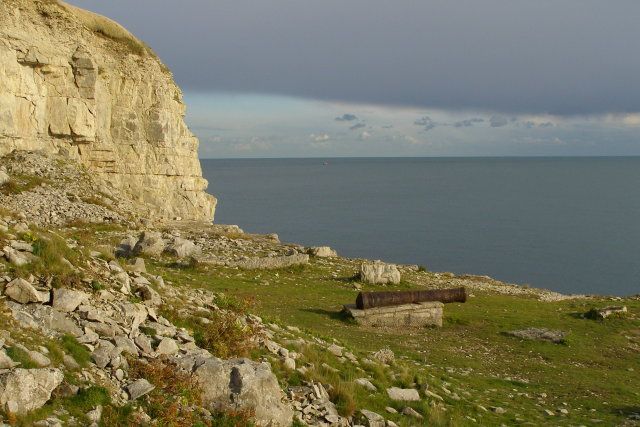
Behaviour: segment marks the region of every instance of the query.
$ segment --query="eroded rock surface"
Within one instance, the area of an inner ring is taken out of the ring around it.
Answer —
[[[204,192],[208,182],[202,178],[197,152],[198,141],[183,122],[185,108],[180,90],[175,84],[170,73],[150,50],[119,25],[103,17],[57,2],[38,0],[4,0],[0,5],[0,157],[14,150],[42,150],[53,153],[60,153],[81,162],[95,175],[104,179],[137,201],[147,204],[157,217],[203,220],[212,220],[216,201]]]

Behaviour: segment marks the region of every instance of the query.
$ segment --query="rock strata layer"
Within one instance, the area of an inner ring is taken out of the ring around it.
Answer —
[[[153,52],[118,24],[103,17],[59,2],[40,0],[5,0],[0,3],[0,157],[16,150],[38,150],[65,155],[82,163],[94,175],[102,178],[137,201],[145,203],[156,216],[169,219],[213,220],[216,200],[205,192],[208,183],[203,179],[197,154],[198,140],[188,129],[183,119],[185,111],[181,93],[170,73]]]

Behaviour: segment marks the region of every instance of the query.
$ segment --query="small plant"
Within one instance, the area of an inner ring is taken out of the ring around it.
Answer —
[[[428,271],[426,267],[422,265],[420,265],[419,264],[417,272],[418,271],[419,272],[426,272]]]
[[[334,403],[339,414],[346,417],[352,416],[356,410],[356,404],[354,396],[353,383],[340,382],[332,387],[329,391],[330,400]]]
[[[155,420],[158,425],[169,426],[190,426],[207,422],[197,411],[193,411],[191,407],[201,405],[201,391],[195,379],[191,375],[177,369],[175,365],[164,359],[157,359],[150,362],[143,362],[134,358],[130,362],[130,378],[144,378],[156,387],[146,396],[144,405],[147,413]]]

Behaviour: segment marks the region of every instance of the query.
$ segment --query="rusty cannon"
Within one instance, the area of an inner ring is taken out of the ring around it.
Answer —
[[[467,294],[465,287],[459,287],[461,288],[429,290],[407,291],[360,292],[356,299],[356,305],[357,309],[362,310],[379,307],[385,307],[424,302],[436,301],[441,303],[466,302]]]

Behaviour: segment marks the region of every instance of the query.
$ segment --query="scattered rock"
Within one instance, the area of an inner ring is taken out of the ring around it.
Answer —
[[[378,390],[377,389],[368,379],[364,378],[360,378],[353,381],[357,384],[365,388],[370,391],[374,392]]]
[[[296,255],[268,257],[255,257],[231,263],[231,266],[247,270],[264,269],[275,269],[308,264],[309,260],[309,255],[305,254],[294,254]]]
[[[0,349],[0,370],[7,369],[11,369],[19,365],[19,363],[13,361],[6,353],[4,349]]]
[[[364,418],[367,427],[385,427],[386,425],[384,417],[372,411],[367,410],[363,408],[360,412]]]
[[[562,331],[556,330],[551,330],[544,328],[525,328],[527,329],[506,332],[506,334],[512,336],[517,337],[523,339],[541,341],[547,341],[552,342],[558,344],[564,343],[564,339],[567,333]]]
[[[142,273],[146,273],[146,265],[144,259],[139,257],[136,257],[132,263],[127,266],[127,269],[132,272]]]
[[[155,389],[155,387],[145,379],[138,379],[132,383],[127,386],[127,390],[129,394],[130,400],[135,400],[149,393]]]
[[[402,414],[416,419],[423,419],[423,416],[412,408],[410,407],[406,407],[402,409]]]
[[[176,237],[170,244],[166,246],[165,251],[169,254],[175,256],[179,258],[184,258],[196,255],[200,252],[200,250],[195,243],[189,240],[180,237]]]
[[[342,357],[343,349],[342,347],[338,346],[335,344],[331,344],[327,349],[329,352],[338,357]]]
[[[21,278],[16,278],[5,286],[5,294],[13,300],[21,304],[34,303],[43,303],[48,301],[48,297],[36,289],[27,281]]]
[[[327,246],[322,246],[318,247],[312,247],[307,250],[307,253],[312,256],[319,258],[328,258],[337,257],[338,255],[336,251],[331,248]]]
[[[25,369],[17,368],[7,373],[0,375],[0,407],[6,412],[21,415],[41,407],[51,398],[51,393],[62,383],[64,376],[62,372],[58,369]]]
[[[158,345],[155,352],[159,355],[171,355],[175,354],[180,350],[175,340],[168,338],[163,338]]]
[[[585,317],[592,319],[598,320],[602,320],[607,318],[611,316],[618,317],[624,317],[628,312],[626,306],[608,306],[600,309],[594,308],[589,311],[585,313]]]
[[[56,310],[64,312],[74,312],[83,302],[88,301],[89,295],[81,291],[63,288],[54,289],[53,294],[53,306]]]
[[[383,263],[384,262],[376,261],[372,263],[366,262],[360,265],[359,277],[362,282],[373,284],[399,284],[401,280],[401,275],[396,265]]]
[[[390,364],[394,362],[395,360],[395,356],[393,352],[393,351],[388,348],[384,348],[373,353],[372,355],[372,359],[384,364]]]
[[[414,389],[403,389],[396,387],[391,387],[386,390],[388,396],[391,400],[400,401],[420,401],[420,396],[418,391]]]
[[[138,241],[134,247],[133,252],[135,255],[142,254],[152,256],[158,256],[164,251],[165,247],[165,243],[160,232],[152,231],[143,232]]]

